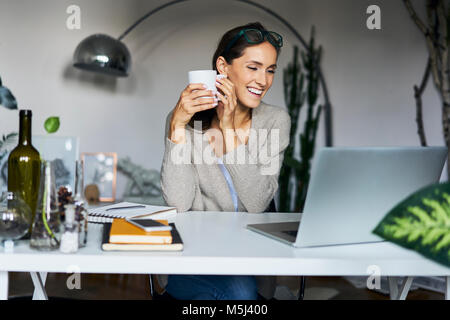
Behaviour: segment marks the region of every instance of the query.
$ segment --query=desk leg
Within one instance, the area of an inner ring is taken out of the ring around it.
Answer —
[[[149,274],[150,290],[151,296],[153,300],[154,297],[154,286],[152,276],[152,274]]]
[[[398,278],[396,277],[388,277],[389,286],[390,298],[392,300],[393,300],[397,299],[398,295]]]
[[[6,300],[8,299],[9,283],[9,278],[8,271],[0,271],[0,300]]]
[[[403,282],[397,300],[406,300],[406,298],[408,294],[413,281],[414,277],[407,277]]]
[[[447,276],[446,279],[446,287],[445,296],[445,300],[450,300],[450,276]]]
[[[398,277],[388,277],[390,294],[390,299],[393,300],[406,300],[406,298],[408,294],[412,284],[414,277],[406,277],[403,281],[399,289],[398,284]]]
[[[47,275],[47,273],[45,272],[37,273],[39,272],[30,272],[31,277],[35,288],[33,296],[33,300],[48,300],[48,297],[45,290],[45,283]]]

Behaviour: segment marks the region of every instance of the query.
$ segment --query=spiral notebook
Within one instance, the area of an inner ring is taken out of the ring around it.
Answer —
[[[114,218],[131,219],[129,218],[137,219],[141,218],[160,219],[164,219],[169,220],[170,223],[175,217],[177,212],[175,207],[147,205],[128,202],[122,202],[111,205],[90,209],[88,210],[89,214],[88,221],[91,223],[111,223]]]

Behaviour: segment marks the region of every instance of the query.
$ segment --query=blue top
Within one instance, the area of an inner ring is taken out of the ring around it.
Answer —
[[[231,196],[234,206],[236,212],[238,212],[238,197],[235,189],[233,183],[232,179],[230,174],[224,165],[222,160],[221,158],[217,158],[218,164],[226,180]]]

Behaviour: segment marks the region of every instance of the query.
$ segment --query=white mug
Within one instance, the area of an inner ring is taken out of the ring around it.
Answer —
[[[226,78],[226,76],[224,75],[217,75],[217,71],[213,70],[197,70],[193,71],[189,71],[188,75],[189,77],[189,82],[190,84],[195,83],[202,83],[206,85],[207,87],[206,91],[207,90],[209,90],[213,91],[213,95],[217,92],[216,83],[216,79]]]

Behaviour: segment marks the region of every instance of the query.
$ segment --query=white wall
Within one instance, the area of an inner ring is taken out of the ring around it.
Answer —
[[[160,169],[163,152],[163,130],[165,117],[177,102],[180,93],[187,83],[187,70],[209,68],[212,55],[221,35],[232,27],[252,21],[261,21],[267,28],[275,30],[284,35],[285,45],[279,59],[279,71],[274,84],[265,101],[284,107],[281,70],[292,59],[292,46],[298,43],[290,32],[277,20],[259,9],[234,1],[196,0],[165,9],[142,24],[124,39],[133,57],[133,69],[130,78],[117,79],[91,74],[75,69],[70,65],[74,49],[81,40],[94,33],[105,33],[117,37],[142,14],[168,1],[120,0],[38,0],[0,0],[0,76],[17,97],[20,108],[32,108],[34,115],[34,134],[44,134],[42,123],[48,116],[56,115],[61,117],[61,127],[57,135],[81,137],[81,152],[117,152],[119,157],[130,156],[133,161],[147,168]],[[308,40],[312,23],[316,26],[317,43],[321,44],[324,50],[322,66],[333,106],[334,126],[334,141],[336,146],[364,146],[419,145],[415,121],[415,106],[412,87],[420,82],[426,62],[427,53],[423,37],[408,15],[402,1],[330,0],[264,0],[259,2],[275,11],[287,20]],[[439,100],[431,82],[424,96],[425,124],[429,145],[443,145],[440,107]],[[380,5],[382,12],[382,30],[368,30],[365,25],[367,7],[371,4]],[[18,129],[18,113],[0,108],[0,134]],[[81,30],[67,30],[66,25],[66,8],[73,3],[81,7]],[[324,135],[322,126],[319,133],[318,146],[323,146]],[[414,4],[423,14],[422,1],[416,0]],[[119,196],[123,187],[124,178],[119,176]]]

